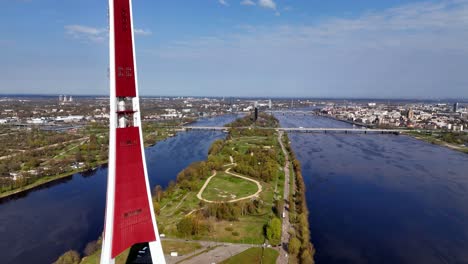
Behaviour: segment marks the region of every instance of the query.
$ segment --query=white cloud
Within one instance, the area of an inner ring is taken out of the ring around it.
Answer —
[[[218,0],[219,3],[225,6],[229,6],[229,5],[226,0]]]
[[[318,23],[305,26],[289,25],[270,27],[254,27],[240,33],[207,37],[189,40],[159,50],[155,53],[167,64],[176,63],[183,65],[185,72],[195,72],[203,75],[195,77],[201,79],[209,79],[209,72],[217,71],[226,89],[236,85],[246,90],[264,86],[280,92],[280,87],[289,88],[291,93],[309,94],[317,96],[360,96],[399,97],[436,95],[441,96],[468,96],[468,77],[465,72],[468,67],[468,0],[447,0],[436,2],[427,2],[405,5],[377,12],[369,12],[353,19],[329,18]],[[218,65],[230,65],[225,69],[219,69]],[[240,82],[238,76],[244,76]]]
[[[135,29],[134,31],[135,35],[146,36],[152,35],[152,31],[150,30],[139,29]]]
[[[80,39],[93,42],[100,43],[105,41],[108,37],[108,31],[106,28],[102,28],[92,27],[80,25],[66,25],[65,27],[66,33],[76,39]],[[136,36],[147,36],[152,35],[151,30],[145,29],[147,30],[135,28],[134,32]]]
[[[256,5],[255,2],[254,2],[251,0],[244,0],[239,4],[249,6],[254,6]]]
[[[66,25],[65,27],[66,33],[77,39],[82,39],[89,40],[95,42],[103,42],[107,37],[107,30],[104,28],[98,28],[80,25]]]
[[[259,0],[258,4],[262,7],[276,10],[276,2],[275,4],[274,0]]]

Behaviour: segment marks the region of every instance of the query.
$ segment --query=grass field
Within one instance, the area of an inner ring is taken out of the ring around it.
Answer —
[[[162,243],[163,250],[165,254],[169,254],[171,252],[177,252],[179,256],[180,255],[185,255],[193,252],[197,250],[202,248],[202,247],[199,243],[191,242],[171,241],[167,241],[163,240]]]
[[[258,145],[259,146],[269,145],[268,137],[260,136],[242,136],[244,137],[239,137],[234,139],[231,143],[235,150],[242,154],[245,154],[250,147]]]
[[[228,264],[251,263],[257,263],[272,264],[276,263],[276,260],[279,254],[277,251],[270,248],[265,249],[256,247],[255,248],[251,248],[244,251],[220,263],[223,264]]]
[[[193,210],[199,208],[199,204],[200,200],[196,196],[196,192],[192,192],[178,189],[168,197],[165,197],[161,203],[161,212],[157,219],[158,224],[165,228],[160,232],[173,237],[177,237],[176,234],[176,223],[183,219],[184,216],[189,213]],[[204,181],[200,181],[200,189],[203,182]]]
[[[219,172],[215,177],[213,177],[210,181],[203,193],[202,196],[204,198],[211,201],[226,201],[240,198],[248,196],[257,193],[258,189],[257,185],[253,182],[227,174],[223,172]]]
[[[83,258],[80,264],[96,264],[100,262],[101,249],[100,251],[99,249],[98,251],[87,257]],[[115,258],[115,264],[125,264],[127,261],[128,256],[130,252],[130,248],[129,248]]]

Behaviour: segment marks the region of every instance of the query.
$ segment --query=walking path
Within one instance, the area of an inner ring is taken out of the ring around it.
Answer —
[[[208,178],[200,190],[197,195],[197,198],[205,202],[210,203],[232,203],[251,198],[256,197],[262,192],[262,186],[259,181],[250,178],[237,174],[230,172],[231,168],[225,169],[225,173],[235,177],[241,178],[255,183],[256,184],[258,189],[256,193],[249,196],[235,199],[226,201],[214,201],[208,200],[202,197],[202,194],[207,186],[211,180],[211,179],[217,175],[217,172],[214,172],[213,175]]]
[[[224,260],[227,259],[252,247],[258,247],[262,245],[260,245],[229,243],[210,241],[189,240],[179,239],[164,238],[161,240],[166,241],[193,242],[202,244],[202,248],[186,255],[175,257],[169,256],[170,252],[165,252],[165,258],[167,264],[198,264],[215,263],[219,263]]]
[[[282,140],[283,132],[279,130],[278,140],[280,144],[285,157],[285,164],[284,171],[285,177],[284,192],[284,196],[283,196],[285,204],[283,211],[284,216],[282,220],[282,231],[281,240],[280,255],[278,256],[277,263],[288,263],[288,253],[287,249],[289,242],[290,236],[289,232],[290,227],[289,214],[288,202],[289,196],[289,192],[290,186],[289,188],[290,181],[289,183],[290,176],[289,169],[289,156],[283,144]]]

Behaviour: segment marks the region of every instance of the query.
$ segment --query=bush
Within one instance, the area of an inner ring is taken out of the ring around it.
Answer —
[[[301,244],[300,240],[295,237],[294,237],[290,240],[289,244],[288,251],[291,255],[297,255],[299,252],[301,245]]]
[[[239,232],[235,231],[231,233],[233,234],[231,235],[235,236],[239,236],[240,235]]]
[[[232,227],[226,227],[225,230],[230,232],[234,230],[233,229]]]
[[[271,245],[278,245],[281,241],[281,232],[282,230],[281,221],[279,218],[275,217],[269,222],[266,228],[266,236],[269,241]]]

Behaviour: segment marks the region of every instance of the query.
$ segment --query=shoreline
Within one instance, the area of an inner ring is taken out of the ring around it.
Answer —
[[[468,154],[468,147],[463,147],[459,146],[449,143],[443,141],[439,139],[433,138],[434,139],[427,138],[409,133],[407,133],[412,131],[409,131],[402,134],[410,137],[427,143],[432,145],[436,145],[442,147],[455,151],[462,152],[460,153]]]

